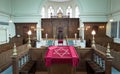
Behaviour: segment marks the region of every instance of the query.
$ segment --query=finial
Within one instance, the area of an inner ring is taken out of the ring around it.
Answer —
[[[13,55],[16,56],[17,55],[16,44],[14,43]]]
[[[110,46],[108,42],[106,53],[106,56],[111,56],[110,51]]]

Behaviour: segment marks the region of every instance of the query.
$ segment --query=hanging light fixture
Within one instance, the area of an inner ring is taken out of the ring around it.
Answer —
[[[10,14],[9,23],[12,23],[13,22],[11,16]]]
[[[114,21],[112,17],[112,15],[111,13],[109,20],[111,22],[113,22]]]

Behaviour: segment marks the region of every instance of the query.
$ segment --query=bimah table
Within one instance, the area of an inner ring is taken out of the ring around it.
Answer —
[[[51,74],[75,74],[76,71],[75,70],[76,66],[78,65],[79,59],[78,55],[74,47],[72,46],[50,46],[48,49],[47,53],[46,51],[45,60],[45,64],[47,68],[48,66],[48,73]]]

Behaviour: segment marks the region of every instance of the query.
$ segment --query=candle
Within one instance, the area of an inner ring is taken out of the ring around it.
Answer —
[[[54,34],[54,38],[55,40],[55,36]]]
[[[46,40],[48,36],[48,35],[46,32]]]
[[[67,40],[67,36],[66,34],[66,38]]]
[[[77,34],[75,32],[75,40],[77,38]]]

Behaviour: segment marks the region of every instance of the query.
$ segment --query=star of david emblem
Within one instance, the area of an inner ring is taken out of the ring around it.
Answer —
[[[55,49],[53,54],[56,54],[60,56],[61,57],[62,57],[66,54],[70,54],[68,51],[68,49],[61,47]]]

